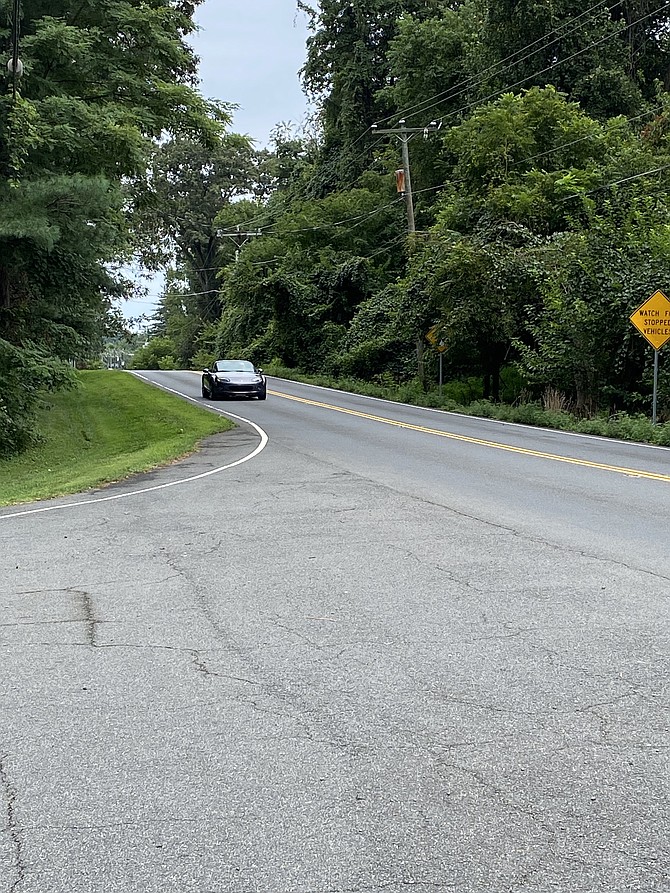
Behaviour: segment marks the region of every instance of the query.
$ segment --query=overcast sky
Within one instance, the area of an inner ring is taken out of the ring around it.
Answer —
[[[301,88],[298,73],[305,60],[305,42],[308,35],[306,15],[296,10],[295,0],[206,0],[195,15],[200,29],[191,42],[200,60],[201,92],[207,97],[235,103],[240,107],[234,114],[232,130],[250,135],[259,148],[267,145],[273,128],[280,123],[302,124],[307,113],[307,103]],[[150,289],[147,301],[133,300],[124,304],[123,310],[126,319],[152,313],[162,286],[162,278],[157,278],[152,282],[140,281]]]
[[[233,130],[251,135],[260,147],[267,144],[271,130],[279,122],[302,123],[306,112],[306,101],[300,85],[298,73],[305,60],[305,42],[307,37],[306,16],[296,10],[295,0],[244,0],[234,3],[224,0],[206,0],[195,15],[201,29],[191,42],[200,58],[201,90],[205,96],[234,102],[240,106],[233,121]]]

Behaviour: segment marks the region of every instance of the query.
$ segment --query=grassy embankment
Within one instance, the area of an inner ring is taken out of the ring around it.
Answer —
[[[267,364],[263,366],[268,375],[395,401],[479,417],[552,429],[601,436],[633,442],[670,446],[670,420],[653,425],[648,415],[620,413],[614,416],[601,414],[591,418],[580,418],[562,407],[563,400],[543,401],[517,401],[513,404],[492,402],[481,398],[479,393],[481,382],[446,382],[441,397],[435,387],[425,393],[415,381],[404,385],[380,384],[353,379],[336,379],[328,376],[304,375],[276,364]]]
[[[199,441],[209,435],[233,428],[233,423],[218,414],[209,412],[151,386],[126,373],[103,370],[78,373],[79,387],[49,395],[42,410],[39,427],[43,437],[42,442],[19,457],[0,461],[0,505],[7,505],[73,493],[114,481],[170,462],[194,451]]]

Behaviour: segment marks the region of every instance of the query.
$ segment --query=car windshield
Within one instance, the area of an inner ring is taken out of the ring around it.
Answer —
[[[251,362],[238,360],[221,360],[215,362],[214,370],[217,372],[254,372],[254,367]]]

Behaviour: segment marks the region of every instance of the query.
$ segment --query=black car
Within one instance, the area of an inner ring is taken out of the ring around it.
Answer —
[[[240,360],[228,360],[224,359],[215,361],[212,369],[204,369],[202,376],[202,396],[211,399],[219,397],[242,397],[255,398],[262,400],[266,400],[266,381],[261,369],[256,369],[251,362]]]

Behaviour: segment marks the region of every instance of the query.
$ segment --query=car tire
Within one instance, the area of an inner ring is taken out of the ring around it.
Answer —
[[[203,398],[207,399],[208,397],[208,395],[205,388],[204,383],[201,386],[201,394]]]
[[[258,400],[266,400],[266,392],[264,392],[258,395]]]

